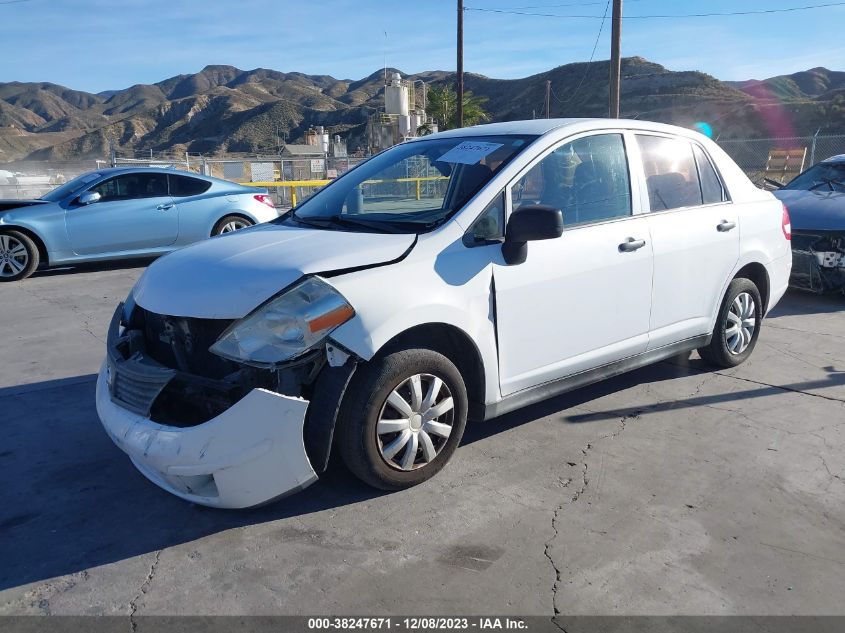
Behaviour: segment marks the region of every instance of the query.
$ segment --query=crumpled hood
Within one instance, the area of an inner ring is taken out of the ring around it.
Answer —
[[[380,264],[400,258],[412,245],[416,237],[412,234],[361,233],[293,227],[271,224],[267,224],[210,239],[174,252],[154,262],[139,280],[133,291],[135,302],[148,311],[172,316],[225,319],[240,318],[305,274]]]
[[[39,205],[48,204],[50,202],[43,200],[34,200],[2,199],[0,202],[0,213],[10,210]]]
[[[792,229],[799,231],[845,231],[845,193],[834,191],[825,191],[818,189],[812,191],[800,190],[777,190],[772,193],[786,205],[789,211]]]

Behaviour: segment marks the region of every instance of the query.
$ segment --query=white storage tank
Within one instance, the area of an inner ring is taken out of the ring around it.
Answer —
[[[399,73],[393,73],[391,80],[389,85],[385,87],[385,113],[389,115],[394,115],[407,116],[409,113],[409,91],[408,86],[403,83]]]
[[[398,126],[400,134],[404,137],[409,136],[415,136],[416,127],[412,127],[412,123],[413,117],[408,115],[400,115],[398,118]]]

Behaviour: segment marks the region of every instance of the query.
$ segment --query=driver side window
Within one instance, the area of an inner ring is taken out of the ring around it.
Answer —
[[[581,138],[560,146],[523,176],[511,189],[514,210],[523,205],[541,204],[560,209],[563,213],[565,227],[594,223],[632,215],[629,171],[622,134],[602,134]]]
[[[102,182],[90,189],[90,191],[100,193],[102,202],[168,196],[167,174],[133,173],[120,175]]]

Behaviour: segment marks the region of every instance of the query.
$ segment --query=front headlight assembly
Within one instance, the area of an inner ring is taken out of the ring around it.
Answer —
[[[208,350],[218,356],[260,367],[267,367],[295,358],[315,346],[337,327],[352,318],[355,313],[344,297],[328,284],[316,277],[308,277],[229,327]]]

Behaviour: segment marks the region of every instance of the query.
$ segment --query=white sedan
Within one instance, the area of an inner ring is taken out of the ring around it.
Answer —
[[[785,292],[791,268],[789,215],[771,194],[757,189],[721,149],[696,132],[660,124],[619,120],[533,120],[452,130],[398,145],[355,168],[276,221],[180,250],[152,264],[114,315],[97,389],[97,409],[107,433],[149,479],[172,493],[198,504],[230,508],[254,506],[308,486],[325,470],[333,447],[354,474],[375,487],[396,490],[415,485],[436,474],[454,455],[468,420],[483,420],[645,364],[694,350],[714,366],[734,367],[752,354],[764,317]]]

